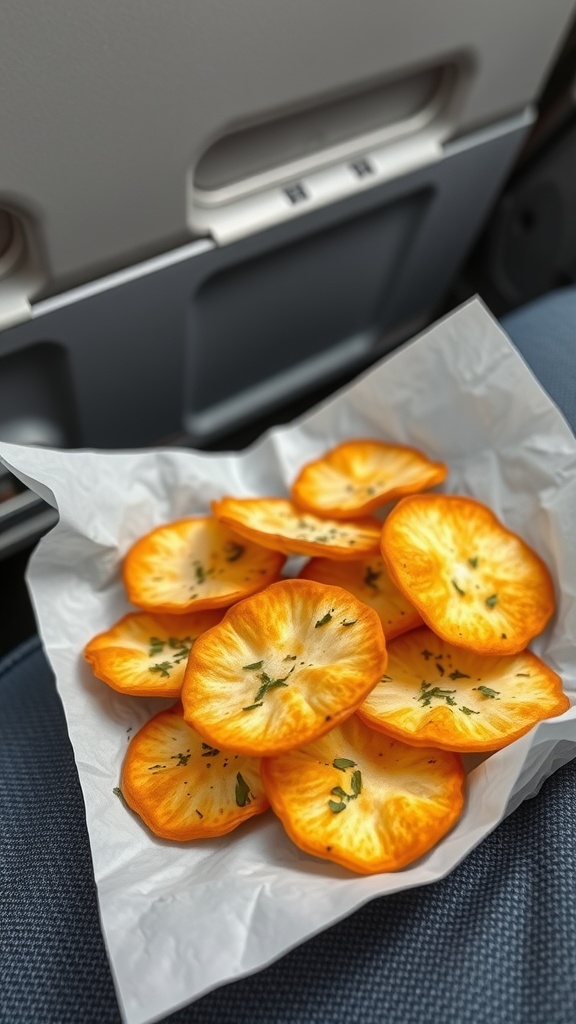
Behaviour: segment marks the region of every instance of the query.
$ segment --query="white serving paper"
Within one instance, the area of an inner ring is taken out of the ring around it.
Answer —
[[[304,854],[292,845],[271,812],[219,840],[180,844],[155,839],[114,793],[129,737],[167,701],[123,697],[94,678],[82,655],[83,644],[129,610],[120,577],[121,558],[135,539],[161,522],[209,511],[209,500],[224,495],[285,495],[300,465],[347,437],[371,437],[411,444],[450,466],[445,491],[472,495],[490,505],[508,527],[520,533],[542,556],[554,574],[558,609],[553,622],[531,647],[562,676],[568,694],[576,697],[576,441],[563,418],[480,301],[472,300],[298,421],[271,432],[241,454],[209,454],[186,450],[111,452],[67,452],[0,444],[0,456],[8,468],[60,511],[60,522],[40,543],[33,556],[28,579],[39,628],[65,710],[84,798],[103,930],[124,1020],[129,1024],[155,1021],[220,984],[256,971],[373,898],[445,877],[523,799],[535,794],[550,773],[576,755],[576,709],[541,724],[512,745],[487,757],[471,759],[465,812],[454,830],[425,857],[398,873],[362,877]]]

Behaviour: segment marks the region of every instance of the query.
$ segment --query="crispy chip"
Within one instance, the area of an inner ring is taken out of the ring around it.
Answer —
[[[263,813],[269,806],[261,780],[258,760],[210,746],[184,721],[181,706],[177,706],[158,714],[142,727],[129,744],[122,771],[121,792],[126,802],[155,834],[163,838],[180,841],[221,836],[231,831],[252,816]]]
[[[519,652],[544,628],[554,611],[554,593],[550,573],[542,560],[522,539],[502,525],[490,509],[476,500],[467,497],[427,494],[403,498],[389,514],[382,531],[382,552],[394,582],[420,613],[424,622],[442,638],[459,646],[487,654],[510,654]]]
[[[321,583],[340,586],[354,594],[357,598],[372,607],[379,615],[387,642],[391,639],[422,624],[422,618],[391,580],[386,565],[381,557],[375,556],[361,561],[345,562],[321,558],[311,559],[300,572],[299,578],[314,580]]]
[[[430,748],[420,749],[389,738],[369,728],[355,715],[319,739],[292,752],[263,760],[261,768],[263,782],[272,807],[292,841],[305,852],[334,862],[357,873],[366,874],[399,870],[426,853],[452,828],[460,816],[463,805],[464,772],[460,758],[455,754]]]
[[[141,612],[127,614],[108,630],[97,635],[85,646],[84,654],[96,677],[118,691],[136,696],[178,697],[181,690],[184,672],[190,649],[199,635],[219,622],[224,614],[223,610],[207,610],[180,616],[158,615]]]
[[[345,590],[304,580],[286,579],[232,607],[218,625],[197,640],[189,658],[182,691],[185,718],[209,742],[257,757],[290,749],[323,734],[354,711],[386,669],[385,639],[377,614]]]
[[[319,555],[336,559],[357,559],[370,554],[378,553],[382,523],[375,519],[367,517],[345,521],[322,519],[301,510],[289,500],[278,498],[239,499],[230,497],[213,502],[213,510],[216,517],[238,534],[262,545],[289,555]]]
[[[285,559],[282,555],[240,538],[212,517],[198,517],[177,521],[158,527],[138,540],[128,552],[124,561],[123,576],[129,599],[134,605],[149,611],[182,614],[197,610],[228,607],[238,600],[263,588],[278,577]]]
[[[425,627],[398,637],[388,648],[389,658],[386,676],[374,687],[357,713],[367,724],[407,743],[463,752],[476,752],[500,749],[526,733],[539,721],[563,713],[570,705],[559,676],[529,651],[498,657],[471,652],[443,641]]]
[[[432,462],[420,451],[412,447],[389,444],[373,440],[357,439],[339,444],[318,459],[308,463],[302,468],[293,485],[291,494],[295,503],[310,512],[339,519],[365,515],[382,505],[403,496],[428,489],[442,482],[447,476],[446,464]]]

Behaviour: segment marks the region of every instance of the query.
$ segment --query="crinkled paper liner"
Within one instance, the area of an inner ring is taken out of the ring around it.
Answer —
[[[472,495],[488,504],[509,528],[521,534],[551,566],[559,608],[552,623],[531,647],[562,676],[568,694],[576,693],[576,530],[576,442],[567,424],[482,303],[476,298],[388,357],[328,401],[288,426],[273,430],[241,454],[207,454],[185,449],[120,452],[60,451],[0,444],[0,458],[13,473],[60,511],[59,524],[40,542],[31,560],[28,581],[40,631],[64,707],[84,797],[103,930],[122,1013],[127,1024],[153,1022],[221,984],[256,971],[373,898],[440,879],[448,873],[525,798],[535,795],[546,777],[576,755],[576,713],[573,707],[561,717],[543,722],[512,745],[487,757],[470,758],[465,813],[450,834],[417,863],[397,873],[360,877],[304,854],[291,844],[271,812],[223,838],[178,845],[154,838],[114,793],[129,738],[153,713],[170,702],[121,696],[94,678],[81,653],[86,642],[129,610],[120,577],[121,559],[133,540],[160,523],[208,511],[210,500],[224,495],[285,495],[300,466],[343,439],[364,436],[410,444],[450,466],[445,491]]]

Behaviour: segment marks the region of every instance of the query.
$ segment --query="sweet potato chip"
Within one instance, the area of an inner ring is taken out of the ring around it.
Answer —
[[[339,519],[365,515],[382,505],[403,496],[425,490],[442,482],[447,476],[446,464],[431,461],[420,451],[412,447],[389,444],[373,440],[357,439],[339,444],[318,459],[308,463],[302,468],[293,485],[291,494],[295,503],[310,512]]]
[[[84,655],[97,678],[120,692],[137,696],[179,697],[190,648],[199,635],[219,622],[224,614],[223,610],[208,610],[177,616],[139,612],[127,614],[108,630],[97,635],[85,646]]]
[[[554,611],[554,593],[550,573],[541,558],[518,536],[504,527],[491,510],[479,502],[468,497],[427,494],[403,498],[389,514],[382,531],[382,553],[395,583],[420,613],[424,622],[442,638],[459,646],[487,654],[510,654],[519,652],[544,628]]]
[[[313,743],[279,756],[262,760],[261,770],[263,782],[272,807],[292,841],[305,852],[334,862],[352,871],[363,874],[397,871],[429,851],[457,822],[463,807],[464,772],[460,758],[455,754],[430,748],[417,748],[389,738],[369,728],[355,715]]]
[[[251,542],[246,542],[212,517],[198,517],[176,521],[156,528],[138,540],[128,552],[124,561],[123,576],[129,600],[138,607],[149,611],[182,614],[197,610],[228,607],[238,600],[261,589],[277,578],[285,560],[282,555]]]
[[[220,624],[197,640],[189,658],[182,691],[185,719],[210,743],[256,757],[288,750],[319,736],[352,713],[386,669],[385,639],[377,613],[344,590],[305,580],[289,579],[277,583],[230,608]]]
[[[261,780],[258,760],[210,746],[184,721],[181,706],[177,706],[158,714],[142,727],[129,744],[122,771],[121,792],[126,802],[155,834],[163,838],[180,841],[221,836],[231,831],[252,816],[263,813],[269,806]]]
[[[301,570],[299,578],[314,580],[321,583],[340,586],[354,594],[357,598],[372,607],[379,615],[387,642],[400,634],[422,624],[422,618],[391,580],[386,565],[381,557],[375,556],[361,561],[345,562],[321,558],[313,558]]]
[[[560,677],[529,651],[498,657],[467,651],[441,640],[426,627],[400,636],[390,644],[388,666],[383,680],[375,686],[359,709],[358,714],[368,725],[411,744],[465,752],[489,751],[502,748],[527,732],[539,721],[563,713],[571,704],[564,693]]]
[[[266,547],[292,555],[319,555],[336,559],[358,559],[378,552],[382,524],[376,519],[368,517],[343,521],[324,519],[303,511],[287,499],[275,498],[262,498],[254,499],[226,497],[213,503],[213,510],[216,517],[236,533]]]

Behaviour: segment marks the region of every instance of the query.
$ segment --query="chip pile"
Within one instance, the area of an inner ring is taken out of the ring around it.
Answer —
[[[559,677],[526,647],[547,625],[555,609],[552,579],[540,557],[478,500],[428,491],[445,480],[448,468],[413,448],[354,438],[301,467],[289,498],[224,496],[213,503],[212,515],[165,524],[136,541],[124,560],[123,577],[129,601],[137,608],[87,644],[84,653],[98,679],[129,695],[177,698],[173,707],[154,716],[130,742],[122,771],[121,794],[150,830],[162,838],[183,841],[224,835],[270,807],[301,850],[360,874],[400,870],[429,851],[458,822],[466,796],[461,753],[497,750],[570,706]],[[296,579],[281,576],[287,556],[309,557]]]

